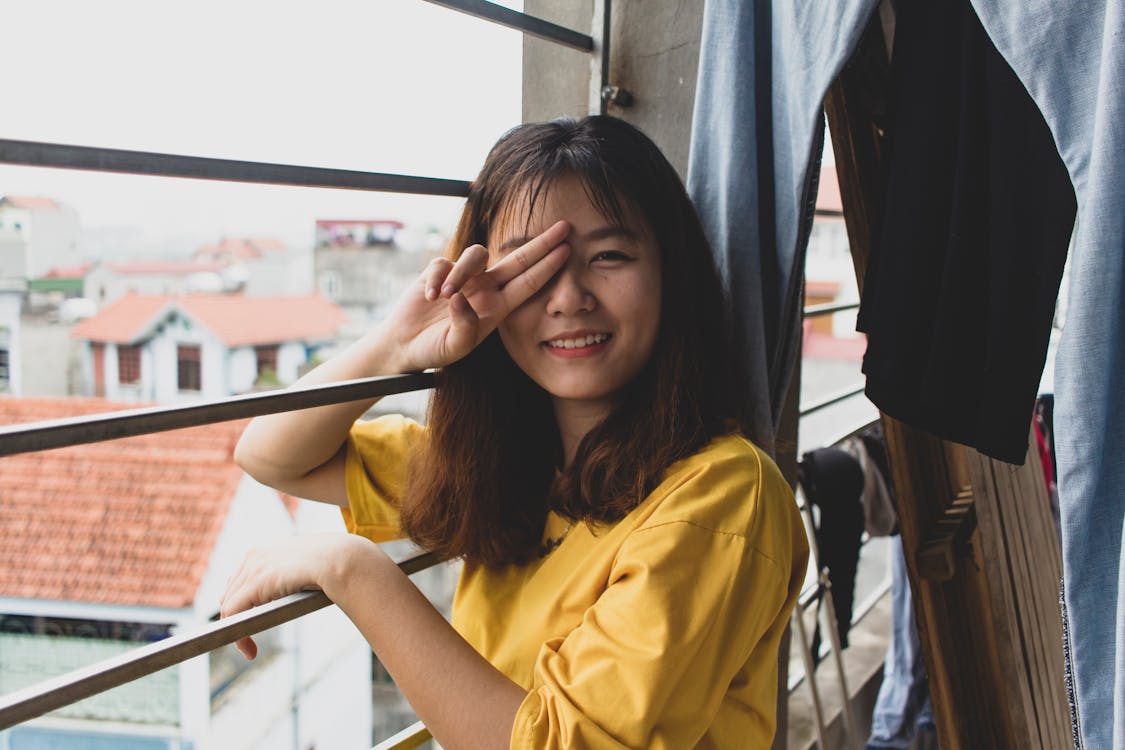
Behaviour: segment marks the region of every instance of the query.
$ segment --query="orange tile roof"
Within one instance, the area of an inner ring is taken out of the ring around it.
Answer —
[[[0,197],[0,203],[4,203],[12,206],[16,208],[31,209],[51,209],[59,207],[57,202],[53,198],[30,196],[9,196]]]
[[[94,267],[94,263],[85,263],[77,266],[61,267],[53,267],[41,278],[46,279],[80,279],[85,277],[90,270]]]
[[[74,338],[99,342],[126,344],[132,343],[153,327],[170,306],[173,298],[166,295],[148,295],[126,294],[94,315],[81,321],[72,329],[71,336]]]
[[[0,523],[4,540],[0,547],[0,596],[176,608],[191,606],[243,474],[233,461],[233,447],[245,422],[230,422],[157,434],[0,458]],[[88,414],[127,407],[97,399],[1,399],[0,423],[9,424]]]
[[[99,342],[130,344],[140,340],[173,309],[207,329],[228,347],[275,344],[288,341],[331,340],[347,318],[340,306],[317,295],[294,297],[250,297],[234,294],[200,294],[179,296],[128,294],[118,299],[96,315],[81,322],[72,331],[72,337]]]
[[[223,238],[217,243],[205,245],[197,250],[194,255],[197,259],[251,260],[263,257],[271,253],[281,252],[285,249],[284,244],[276,238]]]
[[[170,260],[149,261],[114,262],[105,264],[108,269],[124,275],[153,275],[157,274],[178,275],[188,275],[201,272],[220,272],[227,267],[222,263],[193,260],[184,261]]]

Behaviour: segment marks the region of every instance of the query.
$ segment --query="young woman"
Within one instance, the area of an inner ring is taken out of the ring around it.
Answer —
[[[446,748],[767,748],[774,732],[779,640],[803,580],[808,548],[793,497],[774,464],[734,428],[720,285],[698,220],[675,171],[646,136],[616,118],[593,117],[517,127],[496,143],[470,193],[448,259],[433,261],[383,325],[300,381],[307,384],[441,367],[425,428],[398,416],[356,423],[371,401],[260,417],[247,426],[235,458],[254,478],[291,494],[338,504],[351,534],[304,537],[251,554],[230,583],[221,608],[225,616],[305,588],[321,588],[355,623],[436,739]],[[450,626],[374,543],[405,536],[446,557],[465,560]],[[248,638],[239,647],[252,659],[256,647]]]

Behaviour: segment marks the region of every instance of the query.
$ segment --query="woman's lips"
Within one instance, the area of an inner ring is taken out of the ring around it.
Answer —
[[[543,345],[550,354],[563,358],[572,358],[589,356],[598,352],[605,348],[613,336],[607,333],[584,333],[572,334],[568,333],[543,342]]]

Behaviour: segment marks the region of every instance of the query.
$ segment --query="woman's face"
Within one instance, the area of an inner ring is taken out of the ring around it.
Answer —
[[[637,376],[653,354],[661,322],[661,265],[659,248],[644,221],[625,203],[625,226],[618,225],[602,215],[589,199],[579,178],[567,177],[550,184],[540,196],[529,221],[526,201],[502,212],[488,239],[489,265],[561,219],[572,227],[566,241],[572,248],[565,266],[545,287],[510,314],[499,326],[500,338],[513,361],[555,400],[556,407],[566,403],[610,411],[617,393]]]

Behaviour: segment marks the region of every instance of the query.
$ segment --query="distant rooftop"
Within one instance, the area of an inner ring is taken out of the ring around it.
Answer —
[[[404,223],[398,220],[380,219],[318,219],[316,222],[317,227],[326,228],[341,225],[372,225],[389,226],[399,230],[405,227]]]
[[[245,422],[227,422],[164,433],[0,458],[0,526],[5,532],[0,549],[0,596],[177,608],[191,606],[243,475],[233,461],[233,448]],[[0,398],[0,423],[9,424],[52,419],[127,408],[98,399],[22,399]]]
[[[96,315],[77,324],[71,334],[74,338],[106,343],[131,344],[146,338],[173,313],[180,314],[209,331],[228,347],[275,344],[290,341],[321,341],[333,338],[346,320],[346,315],[338,305],[317,295],[288,297],[248,297],[237,294],[147,295],[127,294],[106,307]]]
[[[283,242],[275,238],[222,238],[219,242],[205,245],[201,247],[195,252],[194,257],[198,259],[225,260],[230,261],[259,259],[273,253],[283,252],[286,248]]]
[[[8,205],[15,208],[30,209],[52,209],[61,207],[54,199],[46,197],[28,196],[9,196],[0,197],[0,206]]]

